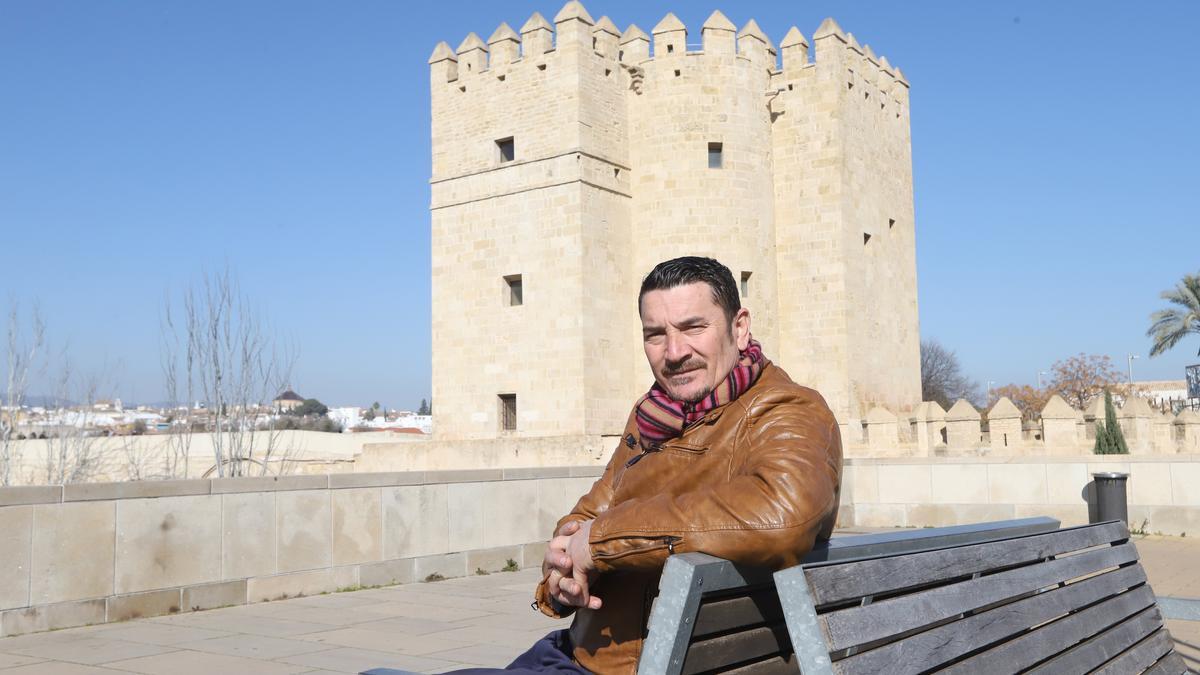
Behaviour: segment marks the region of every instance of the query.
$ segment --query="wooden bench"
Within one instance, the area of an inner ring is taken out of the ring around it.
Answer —
[[[722,559],[699,553],[687,553],[668,558],[652,611],[638,672],[647,675],[718,672],[757,673],[798,672],[773,576],[768,571],[744,568]],[[839,537],[821,543],[805,557],[803,565],[831,564],[836,562],[905,554],[1057,530],[1060,521],[1049,518],[1030,518],[972,525]]]
[[[1110,522],[924,552],[799,566],[774,574],[798,668],[804,675],[838,673],[913,673],[933,671],[952,673],[1167,673],[1174,675],[1188,671],[1172,642],[1124,522]]]

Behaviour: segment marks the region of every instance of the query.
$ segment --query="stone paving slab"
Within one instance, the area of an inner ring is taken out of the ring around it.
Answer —
[[[201,675],[252,673],[264,675],[302,673],[310,675],[355,673],[378,666],[433,673],[478,666],[502,667],[547,632],[570,623],[543,616],[529,607],[538,572],[534,568],[522,571],[317,596],[12,637],[0,639],[0,675],[111,675],[118,673]],[[1135,539],[1156,594],[1200,599],[1200,571],[1193,561],[1200,560],[1200,539],[1142,536]],[[1200,622],[1171,621],[1167,624],[1191,668],[1200,670]]]

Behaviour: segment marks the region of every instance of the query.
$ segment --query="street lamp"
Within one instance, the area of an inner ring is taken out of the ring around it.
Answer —
[[[1038,380],[1038,385],[1039,389],[1043,387],[1042,376],[1050,373],[1047,371],[1040,371],[1037,376]]]
[[[1141,357],[1138,356],[1140,355],[1131,354],[1127,355],[1128,373],[1128,380],[1131,385],[1133,383],[1132,368],[1132,361]]]

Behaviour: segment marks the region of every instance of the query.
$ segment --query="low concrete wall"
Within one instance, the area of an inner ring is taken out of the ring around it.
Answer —
[[[370,472],[408,470],[454,470],[466,468],[488,468],[578,466],[604,466],[619,443],[619,436],[586,436],[532,437],[513,436],[496,439],[447,441],[425,440],[419,442],[387,441],[366,443],[352,465],[355,472]]]
[[[326,475],[13,487],[0,489],[0,636],[326,592],[341,588],[411,582],[436,573],[446,578],[502,569],[510,558],[525,567],[539,564],[554,524],[603,471],[596,467]]]
[[[839,521],[842,526],[881,527],[907,526],[912,527],[941,526],[1042,515],[1059,518],[1065,526],[1088,523],[1092,499],[1092,472],[1113,471],[1129,473],[1128,491],[1130,526],[1169,535],[1200,535],[1200,455],[1177,455],[1172,457],[1092,456],[1083,460],[1067,457],[846,459]]]

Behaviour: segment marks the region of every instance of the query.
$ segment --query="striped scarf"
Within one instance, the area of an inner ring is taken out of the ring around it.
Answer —
[[[708,412],[733,401],[755,383],[761,373],[764,362],[761,346],[757,341],[751,339],[746,349],[740,353],[738,362],[725,379],[707,396],[695,404],[673,400],[656,382],[636,404],[636,420],[643,447],[652,448],[671,438],[679,437],[688,426],[703,418]]]

